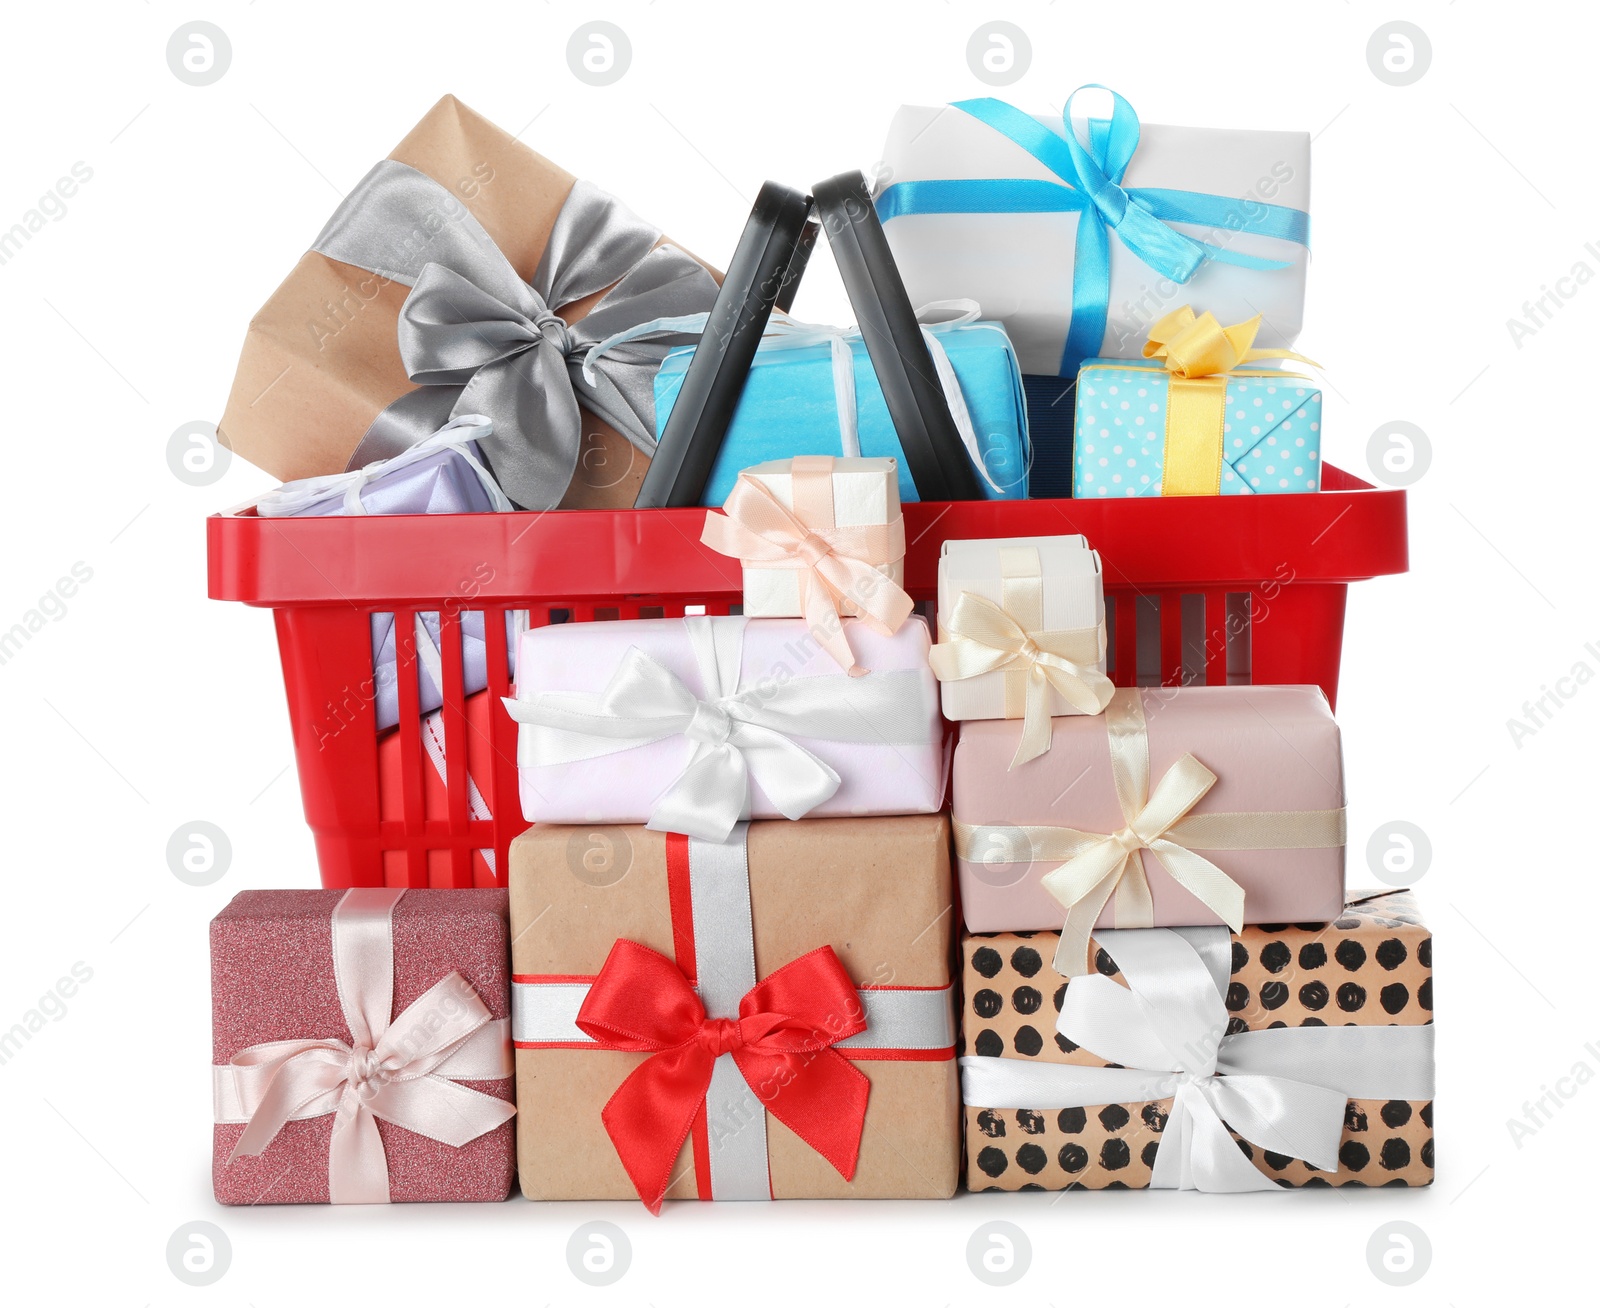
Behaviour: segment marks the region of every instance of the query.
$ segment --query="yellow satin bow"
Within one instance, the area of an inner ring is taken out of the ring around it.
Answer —
[[[1266,359],[1288,359],[1319,367],[1312,359],[1285,349],[1254,347],[1262,316],[1225,327],[1208,311],[1197,316],[1190,306],[1182,306],[1159,319],[1151,328],[1143,351],[1145,358],[1160,361],[1169,375],[1166,434],[1162,481],[1162,496],[1218,494],[1221,484],[1227,379],[1242,365]],[[1271,369],[1238,374],[1252,376],[1298,376]]]

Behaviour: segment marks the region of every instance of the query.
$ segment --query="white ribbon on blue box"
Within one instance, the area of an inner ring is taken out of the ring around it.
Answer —
[[[753,465],[802,454],[896,459],[901,502],[920,499],[861,335],[857,331],[804,323],[775,314],[755,358],[701,501],[707,506],[725,503],[741,471]],[[1027,489],[1028,447],[1025,406],[1018,360],[1003,326],[977,320],[977,306],[969,301],[942,301],[919,308],[918,318],[955,310],[955,319],[924,324],[923,332],[958,429],[977,470],[986,499],[1021,499]],[[655,395],[658,431],[662,431],[680,392],[693,348],[670,352],[656,375]]]
[[[996,99],[976,99],[940,107],[901,107],[890,126],[876,205],[912,302],[954,295],[976,299],[985,317],[1003,321],[1026,373],[1073,376],[1088,357],[1138,357],[1150,324],[1181,304],[1192,304],[1229,323],[1262,314],[1261,346],[1292,345],[1301,327],[1309,233],[1309,134],[1302,132],[1224,130],[1141,124],[1126,99],[1093,85],[1069,97],[1062,115],[1032,117]],[[1110,97],[1110,114],[1086,118],[1074,113],[1074,100],[1091,91]]]

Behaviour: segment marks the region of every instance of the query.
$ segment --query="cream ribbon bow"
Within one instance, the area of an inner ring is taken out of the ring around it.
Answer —
[[[351,889],[334,909],[331,925],[335,984],[352,1043],[336,1039],[292,1039],[249,1046],[212,1071],[216,1122],[247,1124],[228,1159],[261,1154],[288,1121],[334,1114],[329,1150],[329,1200],[334,1203],[389,1203],[386,1154],[376,1124],[378,1118],[458,1149],[513,1117],[515,1105],[457,1083],[466,1080],[496,1080],[513,1075],[508,1020],[494,1020],[475,990],[457,971],[448,974],[391,1021],[394,975],[392,913],[404,890]]]
[[[751,783],[757,783],[779,813],[796,820],[837,792],[842,780],[833,768],[791,737],[863,743],[925,744],[932,726],[918,671],[880,671],[862,677],[770,675],[744,687],[740,681],[745,618],[696,616],[683,619],[705,690],[699,695],[638,646],[630,647],[601,695],[552,692],[502,702],[523,728],[519,736],[519,763],[526,767],[543,767],[618,753],[675,736],[685,736],[692,746],[687,763],[655,802],[647,827],[720,842],[749,814]]]
[[[793,510],[785,507],[765,484],[743,472],[724,505],[724,515],[707,513],[701,541],[715,551],[741,560],[746,566],[798,569],[802,615],[815,638],[850,676],[860,676],[867,670],[856,663],[841,619],[851,610],[884,635],[894,635],[913,610],[912,598],[878,569],[903,559],[905,552],[904,519],[897,515],[892,522],[852,527],[836,526],[832,482],[835,460],[830,456],[798,456],[790,460]]]
[[[1190,753],[1178,758],[1151,793],[1148,737],[1141,691],[1125,688],[1114,693],[1105,716],[1112,774],[1125,825],[1114,833],[1092,833],[1057,826],[987,827],[956,823],[957,853],[963,859],[980,857],[984,848],[1026,842],[1031,860],[1066,860],[1043,876],[1041,883],[1067,910],[1054,961],[1056,970],[1071,978],[1087,973],[1091,932],[1114,894],[1117,927],[1152,927],[1153,904],[1142,855],[1148,849],[1172,878],[1233,930],[1243,929],[1244,891],[1232,878],[1196,850],[1333,848],[1345,843],[1345,809],[1288,812],[1190,814],[1218,778]]]
[[[1105,710],[1114,692],[1114,685],[1097,666],[1105,656],[1105,626],[1061,631],[1043,631],[1043,572],[1036,547],[1003,544],[1001,554],[1001,605],[973,592],[960,592],[949,613],[940,613],[940,641],[930,650],[930,663],[939,681],[957,681],[1001,671],[1006,677],[1007,717],[1022,716],[1023,730],[1010,767],[1014,768],[1050,750],[1051,730],[1047,696],[1052,687],[1080,714],[1095,716]],[[1014,711],[1013,700],[1023,701]]]
[[[962,1101],[977,1107],[1045,1111],[1172,1098],[1173,1105],[1152,1166],[1151,1187],[1234,1193],[1277,1189],[1277,1184],[1242,1154],[1229,1128],[1258,1148],[1296,1158],[1322,1171],[1335,1172],[1349,1098],[1431,1100],[1434,1096],[1434,1027],[1422,1026],[1283,1028],[1229,1034],[1224,998],[1230,969],[1231,937],[1220,927],[1106,931],[1099,938],[1128,985],[1098,974],[1077,977],[1068,984],[1056,1027],[1065,1038],[1117,1066],[1095,1067],[988,1057],[962,1058]]]

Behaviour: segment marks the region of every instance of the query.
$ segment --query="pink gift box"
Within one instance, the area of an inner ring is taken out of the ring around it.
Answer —
[[[211,922],[213,1065],[223,1067],[245,1048],[273,1041],[331,1039],[351,1043],[335,980],[330,918],[346,891],[259,890],[239,893]],[[393,909],[393,1015],[398,1015],[451,972],[461,973],[496,1021],[508,1019],[510,989],[507,897],[505,890],[407,890]],[[504,1201],[514,1181],[514,1120],[506,1122],[458,1148],[379,1120],[377,1126],[387,1164],[390,1197],[393,1202]],[[223,1204],[329,1203],[329,1144],[334,1118],[331,1114],[287,1122],[261,1154],[228,1159],[245,1126],[220,1122],[214,1126],[213,1171],[215,1197]],[[515,1097],[510,1076],[490,1081],[460,1081],[460,1085],[509,1102]]]
[[[1040,882],[1062,859],[1026,861],[1031,845],[1019,829],[1042,825],[1110,835],[1126,826],[1111,770],[1106,717],[1054,718],[1050,751],[1025,766],[1008,772],[1022,726],[1020,721],[962,722],[953,765],[953,815],[956,822],[986,829],[971,858],[957,858],[965,923],[972,932],[1060,930],[1066,909]],[[1192,810],[1193,814],[1284,813],[1342,810],[1344,803],[1340,732],[1321,689],[1303,686],[1143,688],[1152,791],[1180,757],[1190,753],[1219,778]],[[1339,844],[1320,848],[1205,849],[1198,851],[1243,888],[1245,922],[1326,922],[1340,917],[1344,900],[1344,847]],[[1150,886],[1155,926],[1216,925],[1218,917],[1172,879],[1151,850],[1138,851]],[[1114,899],[1097,918],[1100,928],[1117,927]]]
[[[807,816],[877,816],[936,812],[943,806],[948,756],[936,682],[927,661],[931,640],[926,621],[913,615],[893,636],[884,636],[858,619],[843,621],[849,642],[867,675],[850,679],[810,634],[804,619],[710,619],[714,623],[743,622],[743,644],[738,666],[741,691],[761,684],[789,686],[824,677],[831,692],[854,693],[885,674],[901,674],[891,721],[858,720],[859,740],[826,739],[805,734],[803,715],[788,737],[837,772],[842,782],[834,794],[810,809]],[[658,801],[679,780],[697,747],[687,735],[675,734],[596,757],[531,766],[526,733],[519,747],[521,802],[524,816],[532,822],[637,824],[649,821]],[[671,619],[575,623],[536,628],[524,633],[519,653],[517,699],[528,700],[548,692],[600,695],[633,648],[663,666],[695,697],[715,698],[715,689],[706,686],[686,622],[706,619]],[[749,816],[758,819],[786,816],[751,776]]]

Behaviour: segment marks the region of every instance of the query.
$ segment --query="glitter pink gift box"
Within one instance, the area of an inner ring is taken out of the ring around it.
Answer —
[[[239,1051],[265,1042],[314,1039],[352,1040],[335,983],[331,920],[345,892],[338,890],[258,890],[239,893],[211,922],[213,1063],[224,1067]],[[509,1018],[509,956],[506,893],[502,890],[408,890],[392,909],[394,1017],[452,972],[460,973],[496,1020]],[[377,1126],[386,1160],[392,1202],[503,1201],[514,1181],[514,1121],[508,1121],[458,1148],[379,1120]],[[214,1128],[213,1169],[215,1197],[226,1205],[329,1202],[329,1143],[334,1119],[330,1114],[286,1123],[261,1155],[228,1159],[245,1126],[218,1122]],[[512,1078],[459,1083],[503,1101],[513,1100]]]

